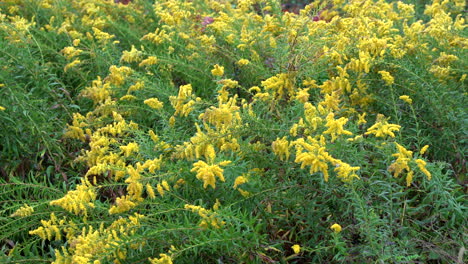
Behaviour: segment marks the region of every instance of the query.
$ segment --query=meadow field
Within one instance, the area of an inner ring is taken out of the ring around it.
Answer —
[[[306,1],[245,0],[1,0],[0,13],[0,263],[106,264],[145,263],[155,264],[200,263],[467,263],[468,221],[466,154],[468,133],[467,95],[468,41],[466,0],[328,0]]]

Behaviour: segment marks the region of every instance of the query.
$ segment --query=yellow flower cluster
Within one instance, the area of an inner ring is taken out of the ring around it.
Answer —
[[[82,178],[82,183],[77,186],[76,190],[69,191],[65,196],[59,199],[50,202],[50,206],[51,205],[59,206],[68,211],[77,215],[82,214],[86,216],[88,213],[88,208],[95,208],[94,202],[97,196],[95,189],[88,180]]]
[[[32,214],[34,211],[34,209],[30,206],[26,204],[23,204],[25,205],[21,207],[14,212],[10,217],[24,217],[32,215]]]
[[[397,159],[388,167],[388,171],[393,172],[394,178],[399,176],[406,171],[407,172],[406,179],[407,186],[410,186],[413,180],[414,172],[412,168],[415,164],[421,172],[427,176],[428,180],[430,180],[432,176],[430,172],[426,168],[426,162],[421,159],[413,159],[413,152],[406,149],[396,142],[395,144],[397,148],[398,152],[392,155]],[[423,154],[425,152],[424,148],[420,150]]]
[[[202,219],[201,223],[198,225],[204,228],[212,227],[215,228],[221,228],[225,223],[225,222],[221,220],[217,213],[199,206],[191,205],[186,203],[185,208],[193,212],[198,214]],[[220,204],[218,199],[213,207],[213,210],[217,210],[219,208]]]
[[[231,161],[223,161],[217,164],[210,165],[203,161],[199,161],[195,163],[194,162],[191,172],[196,172],[196,178],[203,181],[203,187],[207,189],[208,185],[212,187],[213,189],[216,188],[216,177],[218,177],[223,183],[225,180],[223,173],[224,171],[221,167],[221,166],[225,166],[231,163]]]

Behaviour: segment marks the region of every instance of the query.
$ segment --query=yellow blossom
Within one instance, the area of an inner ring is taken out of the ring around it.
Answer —
[[[428,180],[431,180],[431,174],[426,168],[426,162],[424,160],[420,159],[416,159],[415,161],[418,167],[421,171],[422,172],[427,176]]]
[[[87,216],[88,208],[95,208],[94,201],[96,200],[97,194],[94,187],[86,179],[82,179],[82,183],[76,187],[76,190],[72,190],[68,192],[65,196],[59,199],[51,201],[50,204],[51,205],[59,206],[68,211],[77,215],[82,214]]]
[[[150,184],[148,184],[150,183],[146,184],[146,191],[148,195],[148,196],[150,199],[154,199],[156,197],[155,194],[154,190]]]
[[[296,244],[291,247],[295,254],[296,254],[300,253],[301,249],[300,245]]]
[[[407,95],[403,95],[398,98],[404,101],[409,104],[412,104],[412,99]]]
[[[425,147],[424,145],[422,149],[421,147],[420,154],[420,155],[424,155],[428,149],[429,147],[429,145],[425,145]]]
[[[389,124],[384,116],[380,114],[377,115],[376,123],[369,128],[367,130],[366,135],[373,134],[377,137],[382,137],[389,136],[393,138],[395,137],[394,131],[398,131],[402,127],[401,126],[394,124]]]
[[[367,120],[366,122],[365,117],[367,113],[363,113],[363,114],[358,115],[358,121],[357,123],[358,125],[367,123]]]
[[[160,258],[152,258],[154,259],[149,258],[150,263],[153,264],[173,264],[172,259],[171,257],[166,254],[159,254]]]
[[[21,207],[14,212],[10,217],[23,217],[30,216],[34,211],[34,209],[30,206],[26,204],[23,204],[25,205]]]
[[[197,173],[196,178],[203,181],[203,188],[207,188],[209,184],[213,189],[216,188],[216,181],[215,176],[217,176],[223,183],[225,180],[223,174],[224,169],[223,171],[220,166],[225,166],[232,162],[228,161],[224,161],[220,163],[213,165],[209,165],[203,161],[199,161],[195,163],[194,162],[191,172],[195,172]]]
[[[240,66],[244,66],[249,64],[250,62],[249,60],[245,59],[239,59],[241,60],[237,61],[237,64]]]
[[[163,197],[165,193],[163,186],[161,184],[157,184],[157,189],[158,193],[162,196],[160,197]]]
[[[157,57],[153,56],[149,56],[149,57],[145,59],[140,62],[139,67],[143,67],[157,64],[158,60]]]
[[[0,111],[5,111],[7,109],[5,107],[1,106],[0,107]]]
[[[126,62],[129,63],[141,61],[140,60],[143,53],[143,52],[136,49],[134,45],[132,45],[130,51],[123,51],[120,61]]]
[[[70,69],[74,67],[75,67],[81,63],[82,62],[78,59],[75,60],[67,64],[64,68],[64,72],[66,72]]]
[[[135,207],[136,205],[136,203],[132,202],[128,196],[124,196],[122,197],[118,197],[116,200],[115,205],[112,206],[109,210],[109,214],[113,214],[122,213],[127,211]]]
[[[279,157],[281,161],[288,160],[290,155],[289,150],[289,143],[285,137],[282,138],[277,138],[272,144],[272,149],[275,154]]]
[[[144,103],[152,108],[157,110],[162,108],[163,107],[163,103],[161,102],[156,98],[150,98],[146,100],[145,99]]]
[[[248,182],[247,178],[246,178],[243,176],[239,176],[235,179],[233,189],[237,189],[238,186],[243,184],[247,182]]]
[[[382,78],[388,86],[389,85],[390,85],[394,83],[394,78],[389,72],[385,71],[380,71],[377,73],[381,74]]]
[[[331,229],[336,233],[338,233],[342,231],[342,227],[338,224],[337,223],[333,224],[330,228]]]
[[[79,45],[80,43],[80,39],[74,39],[73,42],[73,46],[75,46],[75,47]]]
[[[212,75],[215,76],[222,76],[224,73],[224,68],[223,66],[219,66],[217,63],[215,66],[214,64],[214,68],[211,71]]]
[[[342,134],[347,135],[352,135],[352,132],[349,131],[344,129],[343,126],[347,123],[348,119],[349,118],[342,117],[338,119],[334,119],[334,115],[333,113],[329,113],[326,118],[327,122],[325,126],[329,129],[323,132],[323,134],[330,134],[332,138],[331,140],[333,143],[337,137],[337,136]]]
[[[133,142],[132,142],[125,146],[121,146],[119,147],[122,152],[123,153],[125,157],[129,157],[133,152],[138,152],[139,150],[139,145],[137,143]]]

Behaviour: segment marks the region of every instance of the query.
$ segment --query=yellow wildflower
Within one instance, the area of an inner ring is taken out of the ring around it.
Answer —
[[[336,233],[338,233],[342,231],[342,227],[338,224],[337,223],[333,224],[330,228],[331,229]]]
[[[162,184],[163,188],[167,191],[170,191],[170,187],[166,180],[163,180],[161,184]]]
[[[277,138],[272,144],[272,149],[275,154],[279,157],[281,161],[288,160],[290,155],[289,148],[289,143],[285,137],[282,138]]]
[[[5,107],[1,106],[0,107],[0,111],[5,111],[7,109]]]
[[[74,39],[73,42],[73,46],[75,46],[75,47],[79,45],[80,43],[80,39]]]
[[[296,94],[295,99],[302,103],[306,103],[309,99],[310,94],[308,92],[310,88],[306,88],[304,89],[299,89],[297,93]]]
[[[248,182],[247,178],[246,178],[243,176],[239,176],[235,179],[233,189],[237,189],[238,186],[247,182]]]
[[[70,69],[74,67],[75,67],[81,63],[82,62],[78,59],[75,60],[67,64],[64,68],[64,72],[66,72]]]
[[[398,98],[404,101],[409,104],[412,104],[412,99],[407,95],[403,95]]]
[[[160,197],[163,197],[165,193],[164,189],[161,184],[157,184],[157,189],[158,193],[162,196]]]
[[[139,65],[139,67],[143,67],[157,64],[158,61],[157,57],[153,56],[149,56],[148,58],[141,61]]]
[[[427,176],[428,180],[431,180],[431,174],[426,168],[426,162],[424,160],[420,159],[416,159],[415,162],[416,162],[418,167],[421,171],[422,172]]]
[[[223,66],[219,66],[217,63],[215,66],[214,64],[214,68],[211,71],[212,75],[215,76],[222,76],[224,73],[224,68]]]
[[[406,179],[407,186],[408,188],[411,184],[413,179],[414,173],[414,171],[411,171],[407,174]]]
[[[118,100],[122,101],[126,101],[124,100],[130,101],[138,99],[134,96],[132,95],[124,95],[126,96],[123,96]]]
[[[142,51],[137,50],[133,44],[130,51],[123,51],[120,61],[127,62],[127,63],[138,62],[143,54]]]
[[[291,247],[295,254],[296,254],[300,253],[301,249],[300,245],[296,244]]]
[[[360,179],[359,178],[359,176],[354,173],[356,171],[360,169],[360,167],[352,167],[348,164],[343,162],[339,162],[336,166],[334,170],[338,174],[338,178],[341,178],[344,182],[350,181],[354,178]]]
[[[223,174],[224,169],[223,171],[220,166],[225,166],[232,162],[230,161],[224,161],[218,164],[213,165],[209,165],[203,161],[199,161],[195,163],[194,162],[191,172],[195,172],[197,173],[196,177],[204,182],[203,187],[207,188],[209,184],[213,189],[216,187],[216,181],[215,176],[217,176],[223,183],[225,180]]]
[[[157,110],[162,108],[163,107],[163,103],[161,102],[156,98],[150,98],[146,100],[145,99],[144,103],[152,108]]]
[[[94,187],[86,179],[82,179],[82,183],[76,187],[76,190],[69,191],[65,196],[59,199],[51,201],[50,204],[51,205],[59,206],[68,211],[77,215],[82,214],[87,215],[88,208],[95,208],[94,201],[96,200],[97,194]]]
[[[409,172],[411,170],[409,166],[409,162],[411,161],[413,152],[405,149],[404,147],[395,142],[395,144],[397,147],[398,153],[393,154],[391,155],[397,158],[388,168],[388,172],[393,172],[394,177],[397,177],[405,170]]]
[[[382,78],[388,86],[389,85],[390,85],[394,83],[394,78],[389,72],[385,71],[380,71],[377,73],[381,74]]]
[[[425,145],[425,147],[424,145],[422,149],[421,147],[420,154],[420,155],[424,155],[428,149],[429,147],[429,145]]]
[[[388,135],[389,136],[393,138],[396,136],[393,132],[394,131],[398,131],[402,127],[401,126],[394,124],[388,124],[387,120],[384,115],[380,114],[377,115],[376,123],[369,128],[367,130],[366,135],[373,134],[377,137],[384,137]]]
[[[133,152],[138,152],[139,150],[139,145],[137,143],[133,142],[132,142],[125,146],[121,146],[119,147],[122,152],[123,153],[125,157],[129,157]]]
[[[137,205],[133,202],[132,202],[128,196],[124,196],[122,197],[118,197],[116,200],[115,205],[112,206],[109,210],[109,214],[123,213],[135,207]]]
[[[367,120],[366,122],[365,117],[367,113],[363,113],[363,114],[358,115],[358,121],[357,123],[358,125],[367,123]]]
[[[344,134],[345,135],[352,135],[352,132],[349,131],[344,129],[343,126],[347,123],[348,119],[349,118],[342,117],[338,119],[334,119],[334,115],[333,113],[329,113],[326,118],[327,122],[325,126],[329,129],[323,132],[323,134],[330,134],[332,138],[331,142],[335,141],[338,135]]]
[[[156,198],[154,191],[154,190],[150,184],[148,184],[150,183],[146,184],[146,191],[148,195],[149,198],[152,199]]]
[[[250,62],[249,60],[245,59],[239,59],[241,60],[237,61],[237,64],[240,66],[244,66],[249,64]]]
[[[153,264],[173,264],[172,259],[171,257],[165,254],[159,254],[160,258],[155,258],[153,259],[149,258],[150,263]]]
[[[10,217],[23,217],[30,216],[34,211],[34,209],[30,206],[26,204],[23,204],[25,205],[21,207],[14,212]]]

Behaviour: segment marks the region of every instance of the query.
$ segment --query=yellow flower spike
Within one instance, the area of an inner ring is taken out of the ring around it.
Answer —
[[[414,173],[414,171],[410,171],[407,175],[406,178],[406,182],[408,188],[411,184],[413,179]]]
[[[151,107],[152,108],[157,110],[162,108],[163,107],[163,103],[161,102],[156,98],[150,98],[146,100],[145,99],[144,104],[145,104]]]
[[[216,181],[215,177],[218,177],[223,183],[225,180],[223,174],[223,169],[219,166],[225,166],[232,162],[230,161],[224,161],[214,165],[209,165],[203,161],[199,161],[195,163],[194,162],[191,172],[196,172],[197,174],[196,175],[197,179],[202,180],[203,182],[203,188],[207,188],[209,184],[214,190],[216,187]]]
[[[248,182],[247,178],[246,178],[243,176],[239,176],[235,179],[233,189],[237,189],[238,186]]]
[[[160,197],[163,197],[165,193],[164,189],[161,184],[157,184],[157,189],[158,193],[162,196]]]
[[[431,180],[431,176],[432,177],[430,172],[426,169],[426,162],[424,160],[420,159],[416,159],[415,162],[416,162],[418,167],[421,171],[422,172],[427,176],[428,180]]]
[[[146,183],[146,191],[148,195],[149,198],[151,199],[155,199],[156,197],[153,187],[148,183],[147,185]]]
[[[421,147],[420,154],[420,155],[424,155],[427,151],[429,147],[429,145],[425,145],[425,147],[424,145],[422,149]]]
[[[163,180],[161,184],[162,184],[163,188],[167,191],[170,191],[170,187],[166,180]]]
[[[337,223],[333,224],[330,228],[331,229],[336,233],[340,233],[342,231],[342,227],[338,224]]]
[[[366,117],[367,113],[363,113],[363,114],[358,115],[358,121],[357,123],[358,125],[367,123],[366,119],[365,121],[365,115]]]
[[[154,65],[158,63],[158,61],[157,57],[153,56],[149,56],[149,57],[143,60],[139,63],[139,67],[144,67]]]
[[[384,80],[387,85],[392,85],[394,82],[394,78],[389,72],[385,71],[379,71],[378,73],[382,76],[382,80]]]
[[[136,152],[136,154],[139,150],[139,145],[137,143],[133,142],[132,142],[125,146],[121,146],[119,147],[122,152],[123,153],[125,157],[129,157],[133,152]]]
[[[409,104],[412,104],[412,99],[407,95],[403,95],[398,98],[404,101]]]
[[[213,210],[216,210],[214,211],[218,210],[221,205],[220,201],[217,199],[216,200],[216,201],[214,205],[213,206]]]
[[[75,46],[75,47],[79,45],[81,40],[79,39],[74,39],[73,42],[73,46]]]
[[[137,204],[131,201],[129,197],[128,196],[124,196],[122,197],[118,197],[116,200],[115,205],[112,206],[109,210],[109,214],[113,214],[122,213],[128,211],[133,208],[136,207]]]
[[[296,244],[291,247],[295,254],[296,254],[300,253],[301,249],[300,245]]]
[[[152,259],[151,258],[147,259],[149,260],[151,264],[173,264],[172,259],[171,257],[166,254],[159,254],[160,258],[156,258]]]
[[[75,67],[81,63],[82,62],[78,59],[75,60],[67,64],[64,68],[64,72],[66,72],[70,69]]]
[[[23,204],[25,205],[21,207],[14,212],[10,217],[24,217],[32,215],[32,214],[34,211],[34,209],[30,206],[26,204]]]
[[[130,51],[123,51],[120,61],[127,62],[127,63],[138,62],[141,60],[141,55],[142,57],[143,52],[136,49],[134,45],[132,45]]]
[[[1,106],[0,107],[0,111],[5,111],[7,109],[5,107]]]
[[[289,148],[289,143],[286,138],[286,136],[282,138],[278,138],[273,142],[272,143],[272,149],[275,154],[279,157],[281,161],[288,160],[290,155]]]
[[[323,134],[330,134],[332,138],[330,142],[334,142],[337,138],[337,136],[342,134],[347,135],[352,135],[352,132],[344,129],[343,126],[347,123],[348,119],[349,118],[342,117],[338,119],[334,119],[334,115],[333,113],[329,113],[326,118],[327,122],[325,126],[329,129],[323,132]]]
[[[236,64],[240,66],[244,66],[250,64],[250,61],[246,59],[240,59]]]
[[[215,76],[223,76],[224,74],[224,67],[222,66],[217,65],[219,64],[215,64],[213,69],[211,71],[212,75]]]
[[[364,134],[366,135],[373,134],[377,137],[384,137],[389,136],[393,138],[395,137],[394,131],[398,131],[402,127],[401,126],[394,124],[389,124],[386,119],[384,115],[380,114],[377,115],[376,123],[369,128],[368,128],[366,133]]]

